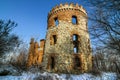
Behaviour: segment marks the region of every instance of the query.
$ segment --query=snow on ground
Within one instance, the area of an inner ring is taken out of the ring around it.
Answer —
[[[43,72],[45,73],[34,73],[34,74],[29,72],[28,73],[24,73],[20,76],[0,76],[0,80],[39,80],[37,79],[42,80],[117,80],[117,75],[114,73],[107,73],[103,72],[101,76],[94,76],[90,74],[85,73],[80,75],[76,75],[62,74],[58,75],[58,74]]]

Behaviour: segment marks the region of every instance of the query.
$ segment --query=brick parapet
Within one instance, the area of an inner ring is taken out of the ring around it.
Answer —
[[[85,9],[80,5],[71,3],[70,4],[66,3],[67,4],[60,4],[58,7],[58,5],[53,8],[52,9],[49,13],[48,16],[48,18],[52,15],[56,14],[57,12],[64,11],[73,10],[82,12],[87,15],[87,13]]]

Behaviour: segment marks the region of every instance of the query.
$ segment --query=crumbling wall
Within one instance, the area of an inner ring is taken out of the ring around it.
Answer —
[[[92,55],[90,45],[89,35],[87,27],[87,14],[84,8],[83,7],[78,5],[79,4],[73,5],[74,4],[67,5],[69,4],[63,4],[65,5],[60,4],[60,6],[57,6],[51,10],[48,16],[48,30],[47,30],[45,46],[43,64],[45,69],[50,72],[54,72],[69,73],[80,73],[89,71],[92,67],[92,58],[91,60]],[[75,56],[78,56],[80,62],[80,66],[78,66],[75,70]],[[74,41],[73,40],[73,36],[74,34],[78,36],[78,40]],[[73,16],[74,16],[76,20],[75,25],[72,20]],[[75,47],[79,50],[75,52],[74,52],[74,47]],[[54,68],[51,67],[53,66],[52,64],[54,63]],[[56,18],[58,22],[56,23]],[[52,56],[50,55],[54,55],[54,57]],[[56,41],[55,43],[53,42]]]
[[[92,68],[92,56],[90,44],[90,40],[87,25],[87,14],[85,10],[81,5],[80,7],[77,3],[76,5],[72,4],[60,4],[60,6],[57,6],[55,7],[49,12],[48,17],[48,24],[46,36],[46,39],[40,41],[40,48],[37,42],[34,42],[34,39],[31,39],[30,48],[29,52],[28,61],[27,65],[29,66],[42,63],[42,65],[46,71],[52,72],[65,73],[74,73],[76,74],[86,72],[91,70]],[[74,19],[76,20],[73,20]]]
[[[29,67],[33,65],[40,65],[42,62],[43,56],[44,44],[44,40],[41,40],[40,43],[40,47],[39,45],[36,41],[35,43],[33,38],[32,38],[30,43],[29,54],[28,52],[29,56],[28,54],[27,66]]]

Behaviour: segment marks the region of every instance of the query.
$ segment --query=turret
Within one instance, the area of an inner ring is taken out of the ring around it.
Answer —
[[[85,10],[82,6],[80,6],[77,4],[69,4],[65,3],[67,4],[60,4],[59,6],[55,6],[49,13],[48,16],[48,24],[46,36],[45,46],[44,50],[43,63],[45,67],[46,70],[52,72],[58,72],[67,73],[67,71],[74,73],[79,73],[86,72],[90,70],[92,66],[91,59],[92,54],[90,50],[90,41],[87,24],[87,14]]]

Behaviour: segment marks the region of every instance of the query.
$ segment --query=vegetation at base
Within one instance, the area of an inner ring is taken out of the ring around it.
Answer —
[[[95,75],[100,75],[100,73],[101,71],[106,72],[115,72],[119,74],[120,74],[120,64],[119,60],[120,52],[120,14],[120,8],[118,4],[120,4],[120,1],[106,0],[90,0],[89,4],[92,6],[95,12],[95,13],[90,16],[89,18],[90,20],[93,24],[90,26],[90,30],[89,31],[92,37],[92,40],[96,47],[96,41],[98,45],[99,44],[99,49],[94,50],[93,61],[93,70],[92,70],[89,72]],[[0,20],[0,57],[6,53],[11,51],[13,50],[20,45],[20,40],[18,36],[14,34],[11,34],[11,31],[18,25],[10,20],[8,21],[6,21]],[[25,52],[21,50],[20,54],[17,57],[16,55],[16,59],[11,59],[10,63],[8,64],[11,64],[17,68],[21,70],[26,70],[27,66],[26,68],[27,51],[25,51]],[[104,47],[107,51],[105,52],[103,51]],[[41,67],[35,67],[38,68],[43,68]],[[31,68],[32,71],[35,69]],[[108,5],[109,4],[111,5]],[[99,40],[99,43],[98,42]],[[112,52],[113,51],[115,52]]]

